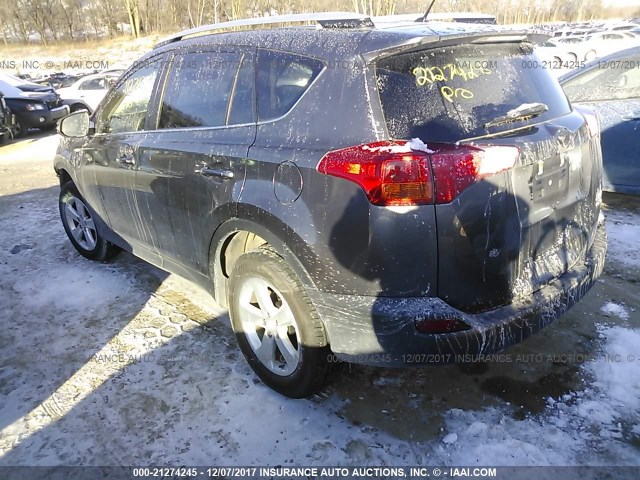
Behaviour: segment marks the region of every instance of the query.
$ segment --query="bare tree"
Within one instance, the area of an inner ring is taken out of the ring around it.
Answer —
[[[139,0],[124,0],[124,4],[128,18],[131,30],[131,34],[136,38],[140,37],[141,31],[140,29],[141,23],[140,17]]]

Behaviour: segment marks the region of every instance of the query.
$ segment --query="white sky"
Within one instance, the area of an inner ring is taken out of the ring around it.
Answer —
[[[625,7],[635,6],[640,7],[640,0],[603,0],[603,4],[606,6]]]

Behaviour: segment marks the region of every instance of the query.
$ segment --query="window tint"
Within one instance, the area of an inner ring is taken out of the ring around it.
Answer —
[[[235,53],[207,52],[181,54],[176,60],[168,76],[162,103],[159,124],[160,129],[192,127],[214,127],[226,125],[227,115],[227,109],[240,63],[241,54]]]
[[[114,133],[134,131],[138,131],[143,129],[159,67],[159,61],[147,63],[135,72],[116,88],[105,107],[99,115],[97,121],[97,133]]]
[[[568,114],[570,110],[568,102],[560,86],[545,69],[532,67],[537,60],[529,44],[497,44],[493,45],[467,45],[430,50],[400,55],[382,60],[377,64],[377,85],[390,136],[400,139],[418,137],[425,141],[448,143],[489,133],[483,126],[489,122],[524,104],[541,102],[548,106],[548,111],[530,121],[538,122]],[[513,128],[511,123],[491,128],[491,133]],[[514,126],[522,126],[526,122],[518,121]]]
[[[287,113],[309,87],[311,83],[322,69],[322,65],[320,61],[301,56],[272,51],[260,50],[258,56],[258,70],[257,83],[259,120],[263,121],[279,117]]]
[[[610,63],[619,62],[618,68],[592,68],[566,82],[563,86],[567,95],[572,102],[593,102],[611,100],[619,100],[635,98],[640,98],[640,61],[640,57],[622,59]]]

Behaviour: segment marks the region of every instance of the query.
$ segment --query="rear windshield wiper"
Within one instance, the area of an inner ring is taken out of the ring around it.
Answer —
[[[484,124],[484,128],[487,128],[504,124],[536,117],[549,110],[548,107],[545,103],[530,103],[528,104],[523,104],[518,107],[507,112],[505,115],[497,117],[490,121]]]

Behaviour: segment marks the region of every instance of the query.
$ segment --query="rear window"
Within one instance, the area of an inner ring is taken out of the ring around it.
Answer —
[[[463,139],[497,132],[527,124],[522,121],[484,129],[486,123],[524,104],[545,103],[549,110],[528,122],[537,122],[561,116],[570,112],[570,106],[560,86],[541,65],[529,44],[492,44],[488,45],[463,45],[410,53],[383,59],[376,64],[378,89],[389,133],[393,138],[406,139],[418,137],[424,141],[451,143]]]

